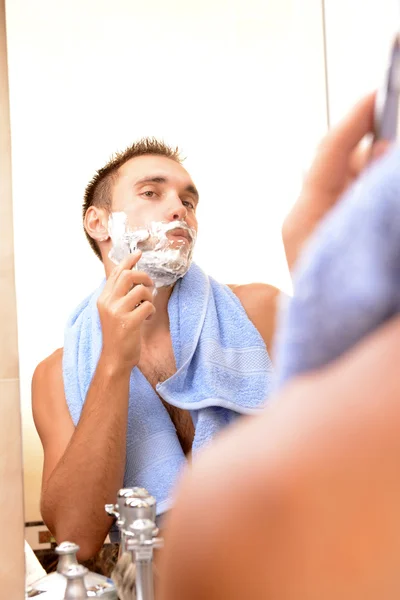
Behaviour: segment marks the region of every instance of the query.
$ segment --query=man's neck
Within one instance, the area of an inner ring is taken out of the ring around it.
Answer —
[[[142,330],[142,341],[146,342],[150,342],[150,340],[163,332],[168,333],[169,331],[168,303],[174,287],[163,287],[157,289],[153,299],[153,303],[156,309],[156,311],[151,318],[143,323]]]

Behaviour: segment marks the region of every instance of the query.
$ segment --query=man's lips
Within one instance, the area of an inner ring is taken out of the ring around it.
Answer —
[[[177,228],[167,232],[167,237],[170,238],[177,238],[181,239],[183,238],[189,242],[193,241],[192,240],[192,237],[188,231],[182,228]]]

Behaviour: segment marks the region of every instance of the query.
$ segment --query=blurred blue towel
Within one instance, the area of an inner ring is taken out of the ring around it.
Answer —
[[[371,166],[356,184],[347,192],[339,203],[318,228],[301,258],[294,277],[294,297],[290,300],[282,317],[282,325],[276,338],[277,372],[277,386],[281,385],[295,375],[318,368],[335,359],[400,310],[400,148],[394,148],[384,157]]]
[[[240,414],[253,414],[261,409],[272,387],[272,366],[262,338],[249,319],[240,302],[230,289],[205,275],[197,265],[193,264],[186,276],[175,285],[168,307],[172,342],[178,371],[169,379],[157,385],[158,396],[175,406],[190,410],[195,426],[194,451],[204,445],[223,427],[231,422]],[[134,368],[131,374],[127,443],[127,456],[124,487],[143,486],[156,498],[158,515],[169,508],[171,491],[186,460],[171,420],[160,399],[138,368]],[[98,290],[78,306],[68,322],[65,334],[63,369],[66,398],[74,424],[78,423],[86,395],[98,361],[102,344],[101,328],[96,302],[104,286],[104,281]]]

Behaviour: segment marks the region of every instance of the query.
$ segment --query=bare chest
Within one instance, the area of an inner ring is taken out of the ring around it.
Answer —
[[[157,384],[167,380],[176,372],[176,366],[172,346],[170,341],[156,348],[152,347],[142,349],[140,361],[138,367],[155,391]],[[189,411],[177,408],[164,401],[160,398],[170,417],[175,427],[180,443],[185,454],[191,451],[194,435],[194,428],[192,419]]]

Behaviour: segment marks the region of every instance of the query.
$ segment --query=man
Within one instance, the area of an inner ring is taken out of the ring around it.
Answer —
[[[175,342],[171,339],[169,308],[174,286],[159,287],[154,295],[154,282],[143,270],[135,268],[142,256],[140,250],[130,253],[116,266],[108,257],[115,246],[110,236],[110,215],[124,213],[132,230],[153,222],[167,224],[166,236],[172,250],[184,249],[193,241],[188,232],[197,231],[196,210],[200,194],[181,163],[176,151],[155,140],[145,139],[118,155],[98,173],[87,187],[83,209],[84,227],[91,246],[104,265],[107,281],[91,305],[96,314],[91,315],[90,332],[96,328],[97,311],[100,318],[101,330],[99,352],[91,348],[89,334],[87,352],[75,363],[70,361],[81,351],[81,340],[87,329],[79,332],[72,348],[59,349],[37,366],[32,383],[32,399],[34,419],[44,450],[41,508],[43,519],[58,541],[69,539],[80,545],[80,560],[88,559],[98,551],[110,529],[111,520],[105,513],[103,505],[115,501],[117,490],[127,483],[126,472],[131,468],[140,474],[148,468],[140,446],[141,436],[132,433],[132,422],[140,408],[142,421],[136,424],[146,435],[152,426],[141,397],[136,391],[140,387],[153,403],[155,412],[169,431],[166,452],[174,443],[173,469],[180,450],[186,455],[191,451],[196,432],[194,418],[201,421],[200,412],[180,408],[188,405],[154,396],[164,386],[178,378]],[[263,284],[232,286],[233,294],[212,282],[211,286],[238,315],[235,327],[260,338],[257,349],[265,366],[273,335],[277,289]],[[161,487],[161,493],[173,485],[177,471],[171,475],[163,471],[154,485]],[[71,323],[70,331],[81,323],[86,305]],[[236,364],[228,365],[225,373],[227,380],[234,375]],[[168,411],[170,428],[165,421],[164,407]],[[221,416],[218,406],[211,418]],[[218,322],[222,329],[229,315]],[[82,405],[74,404],[77,392]],[[170,435],[179,439],[179,450]],[[88,380],[82,391],[81,379]],[[168,228],[176,222],[179,229]],[[154,452],[155,440],[148,452]],[[191,386],[186,391],[190,401]],[[192,295],[193,312],[196,298]],[[128,480],[130,486],[139,482]],[[165,450],[159,450],[160,460]],[[225,392],[229,395],[228,383]]]
[[[283,389],[261,416],[240,424],[223,434],[213,447],[206,450],[183,480],[174,509],[169,518],[161,572],[162,600],[179,599],[204,600],[253,598],[281,600],[328,600],[395,599],[400,593],[399,577],[400,533],[399,505],[400,499],[399,463],[400,449],[399,420],[400,415],[398,370],[400,321],[395,316],[338,359],[318,370],[301,376]],[[374,95],[363,100],[324,140],[296,205],[285,226],[286,245],[289,263],[294,265],[299,250],[319,219],[335,204],[345,188],[358,174],[365,164],[366,152],[357,148],[361,138],[373,130]],[[380,155],[387,148],[385,143],[374,147],[374,155]]]

